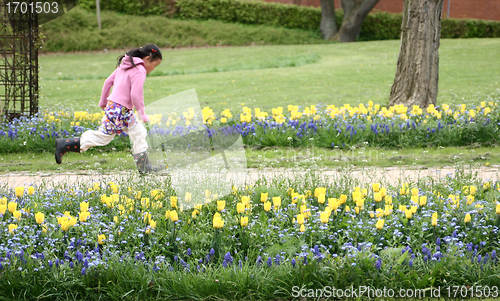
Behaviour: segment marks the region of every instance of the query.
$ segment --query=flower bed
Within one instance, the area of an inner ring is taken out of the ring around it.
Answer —
[[[349,148],[358,145],[390,148],[482,145],[487,146],[497,144],[500,139],[498,135],[500,118],[498,103],[482,102],[478,107],[462,105],[453,108],[445,104],[439,107],[426,108],[397,106],[387,108],[371,103],[365,105],[361,104],[355,107],[345,105],[339,108],[334,106],[319,106],[301,107],[289,105],[286,112],[282,107],[274,108],[270,112],[244,107],[241,114],[234,114],[227,109],[217,114],[209,108],[204,108],[199,117],[192,111],[184,112],[183,116],[173,116],[151,115],[151,133],[173,136],[188,132],[200,125],[202,121],[212,135],[236,132],[241,134],[246,145],[258,147],[272,146],[299,147]],[[0,125],[0,152],[7,153],[53,151],[55,138],[80,136],[86,129],[97,129],[103,114],[83,112],[70,112],[64,111],[44,111],[36,117],[19,119]],[[126,134],[122,134],[120,139],[114,139],[105,150],[114,149],[125,150],[130,148]]]
[[[456,177],[447,177],[438,182],[403,183],[398,187],[385,186],[378,183],[358,186],[352,178],[343,177],[330,184],[314,177],[295,179],[276,179],[271,184],[261,180],[244,187],[234,187],[230,195],[220,197],[206,190],[204,199],[191,199],[191,195],[176,196],[169,184],[146,178],[131,178],[119,183],[99,182],[47,190],[39,187],[20,187],[0,195],[0,221],[4,230],[0,232],[0,283],[3,297],[25,294],[33,298],[48,294],[63,294],[60,287],[65,287],[78,297],[105,296],[116,299],[132,290],[143,298],[209,298],[216,295],[228,298],[289,298],[294,286],[316,288],[328,285],[343,288],[362,285],[378,288],[423,288],[458,285],[497,285],[500,272],[498,261],[498,227],[500,223],[500,182],[483,182],[462,171],[457,171]]]

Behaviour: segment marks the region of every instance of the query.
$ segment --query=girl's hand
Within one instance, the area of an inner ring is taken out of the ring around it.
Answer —
[[[105,110],[106,105],[105,107],[104,105],[99,107],[103,108],[101,109],[104,110]]]
[[[139,117],[142,121],[144,123],[148,123],[150,119],[149,118],[145,113],[144,111],[140,110],[138,110],[137,113]]]

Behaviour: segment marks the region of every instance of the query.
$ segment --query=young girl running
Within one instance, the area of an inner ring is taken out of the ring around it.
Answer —
[[[164,166],[155,166],[150,163],[147,156],[148,145],[146,141],[147,132],[144,126],[138,119],[133,111],[134,107],[141,121],[147,123],[149,119],[144,110],[143,87],[147,74],[153,71],[162,61],[162,56],[159,48],[155,45],[150,44],[130,51],[118,58],[117,69],[105,80],[99,105],[105,112],[99,131],[90,130],[83,133],[80,138],[56,139],[56,146],[55,157],[57,164],[61,164],[63,155],[67,152],[82,152],[93,146],[103,146],[109,144],[116,135],[124,132],[129,135],[133,143],[133,157],[140,173],[156,172],[162,170]],[[113,89],[110,95],[112,85]]]

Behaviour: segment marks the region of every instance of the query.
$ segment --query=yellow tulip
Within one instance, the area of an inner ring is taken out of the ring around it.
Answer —
[[[9,224],[8,229],[11,234],[15,233],[14,232],[14,230],[15,230],[19,227],[15,224]]]
[[[172,210],[171,212],[170,210],[170,219],[174,222],[178,221],[178,214],[176,210]]]
[[[221,215],[215,216],[217,215],[214,215],[213,222],[213,227],[218,229],[223,228],[224,224],[224,222],[220,216]]]
[[[165,213],[165,218],[167,221],[170,217],[170,212],[168,209]]]
[[[144,223],[148,223],[151,219],[151,214],[148,212],[147,211],[144,215],[143,221]]]
[[[89,203],[87,202],[80,202],[80,211],[83,212],[87,212],[89,207]]]
[[[150,220],[149,225],[152,229],[155,229],[156,227],[156,223],[157,225],[156,221],[152,220]]]
[[[44,213],[40,212],[37,212],[35,215],[35,217],[36,223],[41,224],[44,222]]]
[[[118,216],[114,216],[113,219],[114,223],[117,223],[115,224],[119,223],[119,219]]]
[[[103,245],[105,242],[106,238],[105,234],[99,234],[98,237],[98,243],[99,245]]]
[[[177,201],[178,201],[176,196],[171,196],[170,199],[170,203],[172,208],[177,208]]]
[[[304,225],[305,219],[304,214],[300,213],[301,214],[297,214],[297,220],[298,224],[302,225],[303,223]]]
[[[240,213],[244,213],[245,209],[245,204],[241,203],[237,203],[237,213],[242,214]]]
[[[496,213],[500,215],[500,203],[496,205]]]
[[[407,195],[409,193],[408,184],[409,183],[403,183],[402,188],[400,188],[400,194],[403,195]]]
[[[22,215],[23,214],[19,211],[17,210],[13,212],[13,216],[16,220],[20,220]]]
[[[411,219],[412,217],[412,211],[410,210],[406,210],[405,213],[405,215],[407,219]]]
[[[342,204],[346,203],[347,199],[347,196],[343,194],[340,196],[341,205]]]
[[[384,219],[379,219],[376,224],[376,228],[379,230],[381,230],[383,228],[385,221]]]
[[[470,186],[470,194],[472,195],[476,195],[477,191],[477,187],[475,186]]]
[[[271,210],[271,202],[268,201],[264,203],[264,210],[267,212]]]
[[[242,227],[246,227],[248,224],[248,218],[249,220],[248,216],[242,216],[240,220],[240,224]]]
[[[381,187],[383,188],[380,188],[380,192],[383,199],[387,194],[387,189],[385,187]]]
[[[300,227],[300,232],[303,232],[301,233],[305,232],[305,226],[303,223]]]
[[[412,203],[417,204],[419,203],[419,196],[417,195],[412,195],[411,198]]]
[[[381,192],[375,192],[374,195],[374,200],[375,202],[379,202],[382,201],[382,196]]]
[[[219,200],[218,202],[217,200],[217,210],[220,211],[224,210],[225,208],[225,203],[227,203],[223,200]]]
[[[329,198],[328,201],[328,207],[333,211],[337,210],[338,206],[340,205],[338,201],[336,200],[338,199],[333,198]]]
[[[349,206],[346,206],[345,209],[346,212],[350,212],[351,211]]]
[[[274,197],[272,198],[273,204],[276,210],[279,207],[281,207],[281,198],[279,195],[278,197]]]
[[[320,215],[320,219],[322,223],[328,223],[329,219],[329,214],[326,212],[321,212]]]
[[[421,205],[419,206],[425,206],[427,202],[427,196],[421,196],[419,200],[420,200],[419,204]]]
[[[318,203],[322,204],[325,203],[325,199],[326,195],[322,193],[320,193],[317,198],[318,198]]]
[[[468,213],[467,213],[464,219],[465,224],[466,223],[469,223],[471,220],[471,215]]]
[[[375,192],[379,192],[380,190],[380,183],[372,183],[373,191]]]
[[[33,195],[35,191],[34,187],[32,186],[31,185],[28,189],[28,193],[29,195]]]
[[[17,203],[15,202],[9,202],[8,205],[8,209],[10,213],[12,213],[17,210]]]
[[[0,205],[0,214],[4,215],[7,209],[7,205],[1,204]]]
[[[185,196],[185,200],[186,202],[190,202],[192,198],[192,194],[188,192],[186,192]]]
[[[70,226],[70,222],[68,217],[63,217],[62,219],[61,217],[60,223],[61,229],[62,231],[66,231],[68,230]]]
[[[241,203],[246,204],[244,205],[249,205],[250,203],[250,197],[248,196],[242,196],[241,199]]]
[[[20,187],[16,187],[15,190],[15,195],[18,197],[22,197],[24,193],[24,189],[26,189],[22,186],[18,186]]]
[[[387,205],[391,205],[392,203],[392,197],[391,195],[387,195],[385,198],[385,204]]]
[[[268,193],[261,193],[261,197],[260,199],[262,203],[266,202],[268,197]]]
[[[356,206],[355,209],[355,213],[358,214],[359,214],[360,210],[360,207]]]
[[[411,206],[410,209],[411,213],[414,214],[415,214],[418,208],[418,206]]]
[[[86,222],[90,215],[90,212],[86,211],[84,212],[80,212],[79,214],[79,218],[80,222]]]
[[[411,191],[412,196],[418,196],[419,191],[418,188],[412,188]]]

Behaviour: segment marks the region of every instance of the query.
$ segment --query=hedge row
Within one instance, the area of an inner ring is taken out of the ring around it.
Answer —
[[[231,0],[109,0],[101,3],[101,9],[108,9],[127,14],[146,15],[164,15],[175,18],[186,19],[206,20],[210,19],[247,24],[257,24],[318,31],[321,19],[321,8],[308,7],[295,5],[254,1]],[[442,22],[442,38],[475,38],[500,37],[500,22],[469,19],[452,19],[444,18]],[[376,40],[399,39],[402,19],[402,14],[393,14],[379,11],[369,14],[362,24],[359,40]],[[95,9],[95,0],[80,0],[80,6],[89,9]],[[342,10],[336,10],[339,27],[343,17]]]

